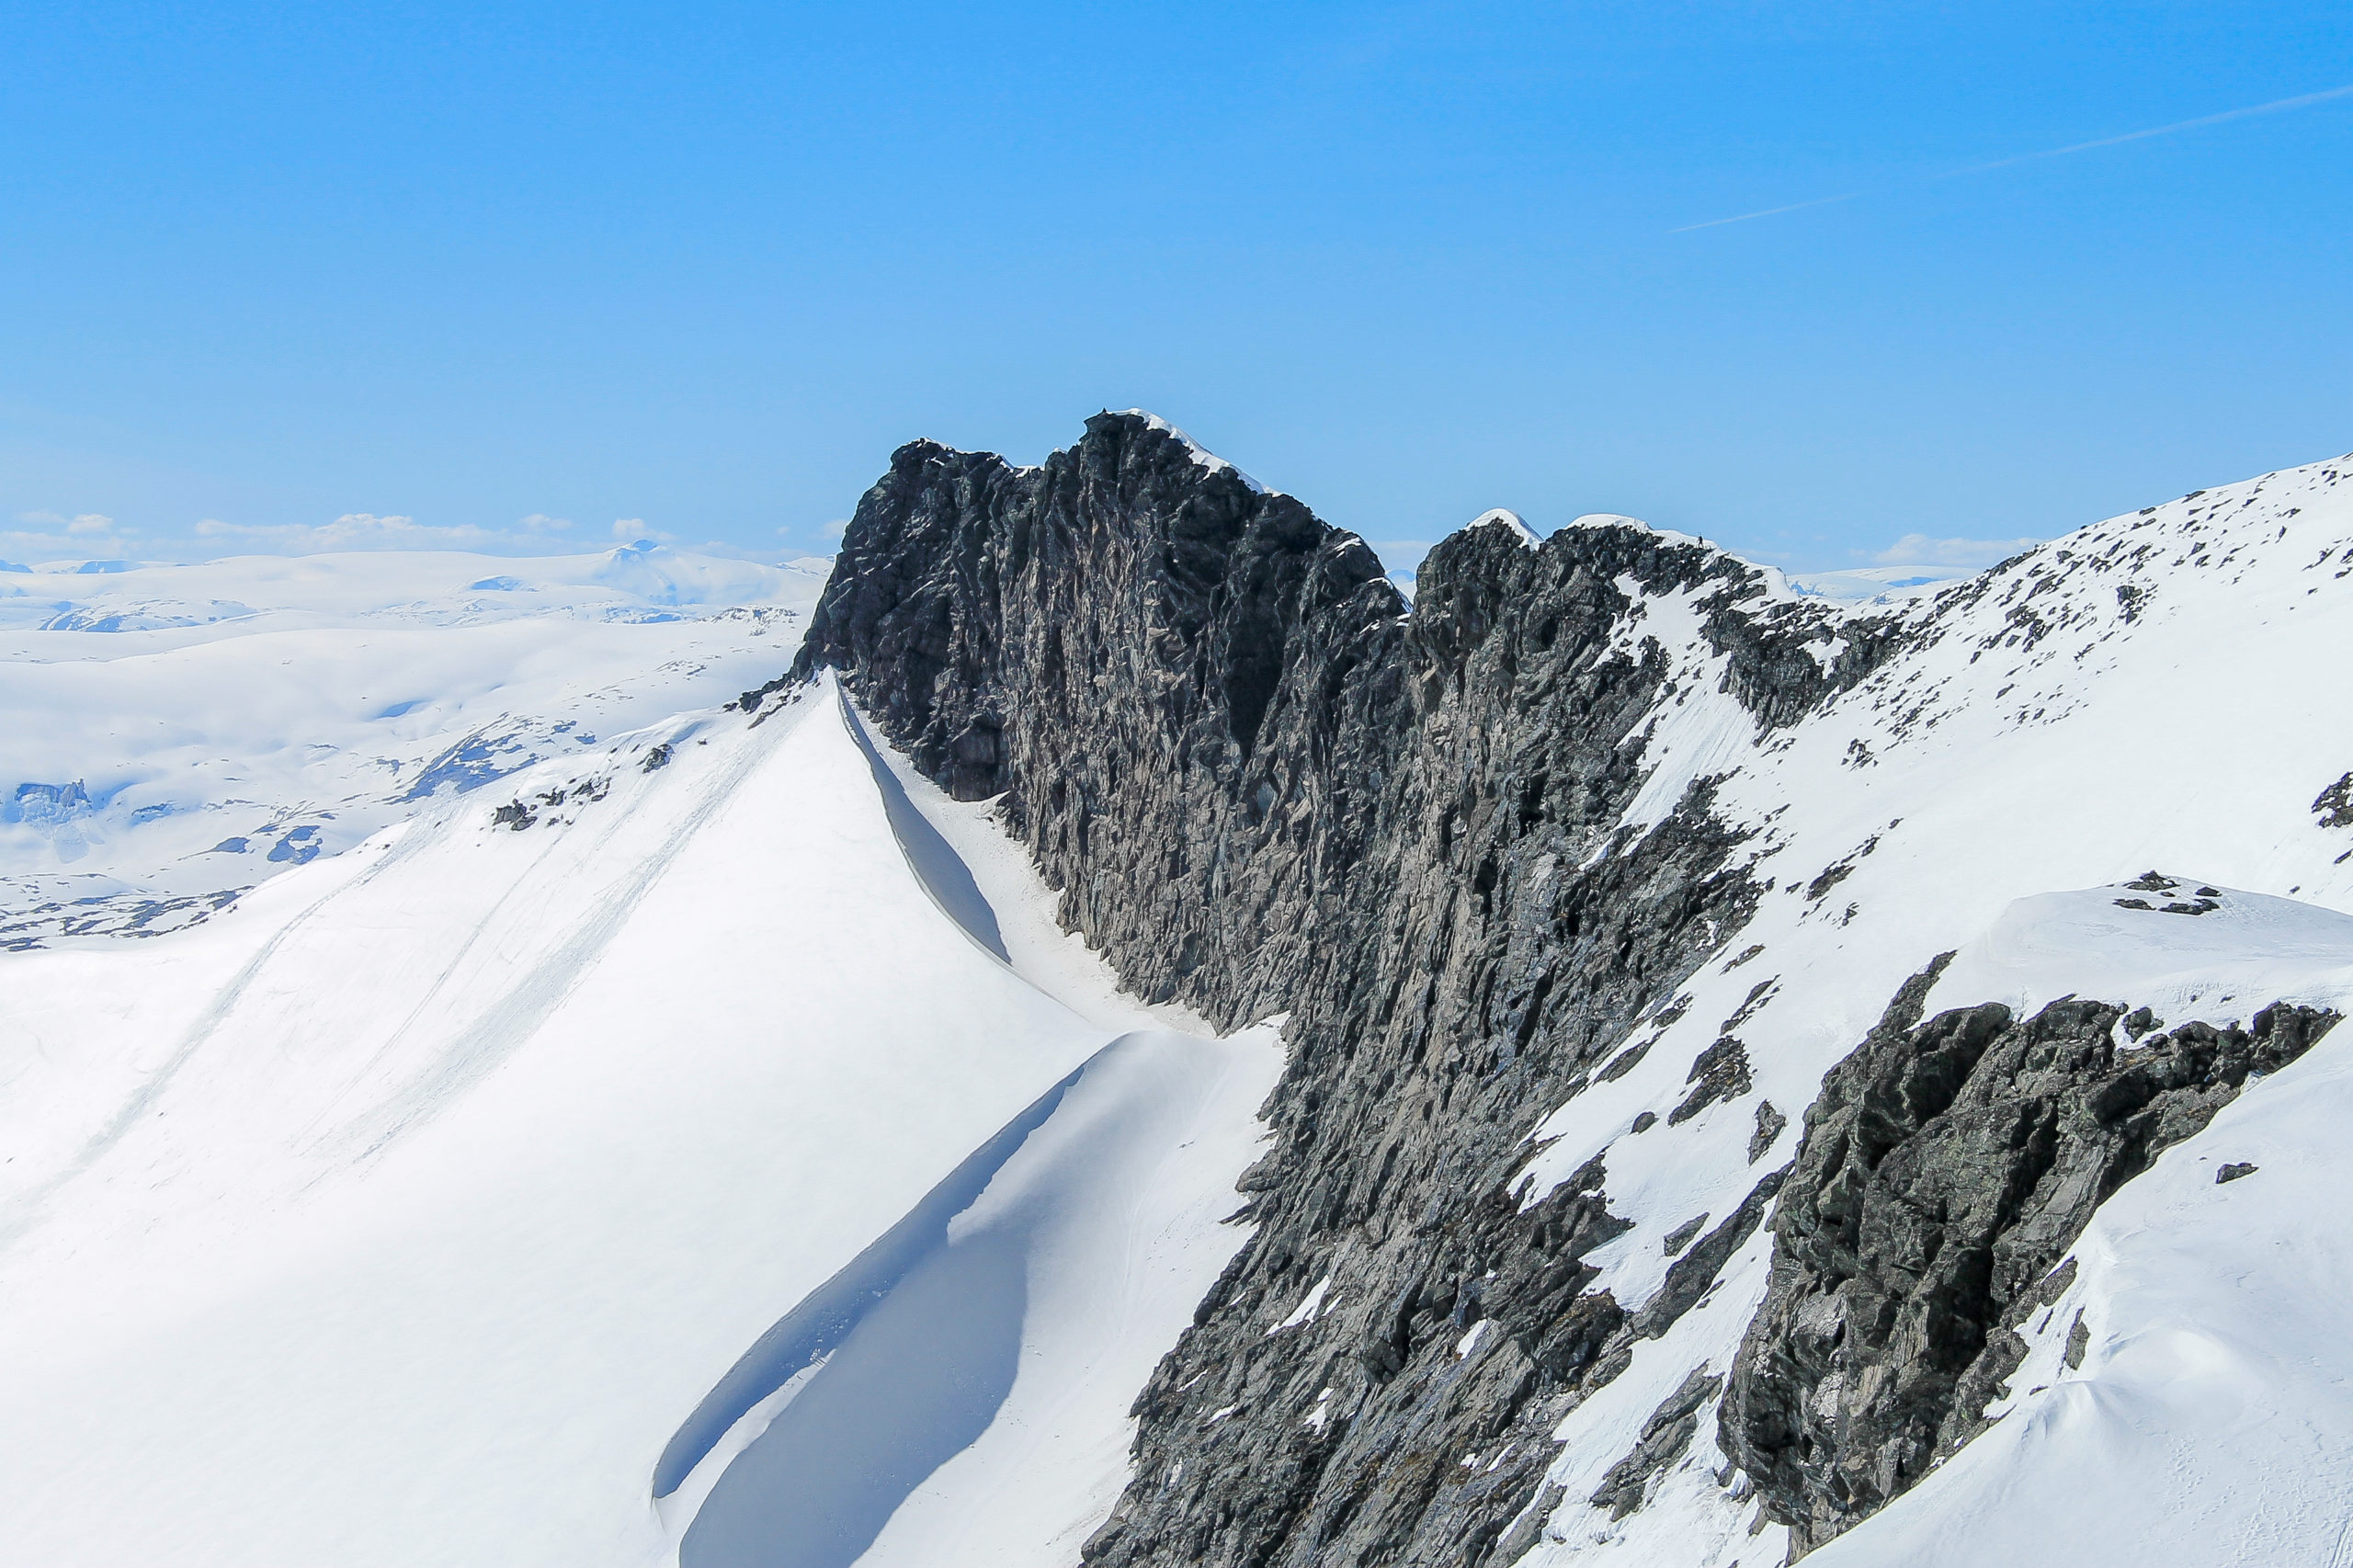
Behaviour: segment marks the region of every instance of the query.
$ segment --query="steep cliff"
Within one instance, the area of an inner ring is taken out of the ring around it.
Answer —
[[[1512,1193],[1529,1134],[1747,914],[1764,885],[1697,778],[1647,834],[1620,821],[1644,777],[1643,730],[1675,671],[1657,641],[1622,635],[1638,594],[1688,597],[1760,723],[1787,718],[1867,672],[1884,644],[1879,621],[1847,622],[1835,659],[1828,609],[1766,597],[1759,574],[1726,554],[1630,526],[1589,528],[1540,551],[1502,521],[1456,534],[1423,566],[1411,615],[1368,548],[1139,415],[1106,415],[1077,447],[1030,471],[918,442],[861,501],[794,675],[831,664],[896,744],[968,799],[1004,791],[1003,816],[1064,897],[1064,913],[1148,997],[1184,1000],[1224,1025],[1288,1010],[1290,1068],[1267,1109],[1275,1147],[1244,1181],[1257,1233],[1140,1398],[1139,1482],[1087,1551],[1089,1562],[1233,1563],[1478,1560],[1535,1494],[1548,1454],[1540,1431],[1637,1329],[1606,1291],[1583,1295],[1583,1252],[1615,1234],[1599,1164],[1524,1214]],[[1460,1455],[1518,1441],[1514,1458],[1460,1487]],[[1483,1317],[1505,1334],[1486,1356],[1459,1358],[1456,1342]],[[1313,1290],[1324,1306],[1279,1334],[1264,1330]]]
[[[1252,1236],[1138,1398],[1134,1481],[1084,1551],[1090,1564],[1462,1564],[1641,1547],[1643,1509],[1674,1520],[1673,1556],[1695,1562],[1815,1543],[1902,1488],[1851,1480],[1893,1460],[1906,1479],[1992,1395],[2008,1314],[2109,1190],[2185,1127],[2087,1160],[2104,1173],[2052,1212],[1929,1372],[1934,1397],[1876,1403],[1818,1432],[1797,1414],[1823,1380],[1812,1299],[1875,1272],[1798,1225],[1842,1179],[1818,1108],[1796,1170],[1804,1205],[1765,1225],[1789,1172],[1786,1131],[1825,1069],[1876,1074],[1919,1013],[1865,1028],[1899,978],[2048,873],[2113,864],[2100,833],[2040,824],[2000,847],[1972,842],[1969,806],[1941,804],[1972,735],[2016,754],[2086,704],[2131,642],[2181,615],[2151,555],[2173,548],[2199,572],[2250,565],[2197,538],[2216,517],[2121,519],[1913,606],[1856,613],[1792,594],[1774,573],[1622,518],[1583,519],[1539,543],[1507,514],[1491,514],[1431,552],[1409,609],[1366,546],[1139,413],[1094,418],[1083,441],[1032,469],[918,441],[861,500],[795,668],[743,706],[828,665],[893,743],[961,799],[988,799],[1061,896],[1063,915],[1147,998],[1185,1002],[1223,1026],[1287,1013],[1288,1069],[1266,1108],[1272,1143],[1242,1182]],[[2057,1025],[1976,1014],[1919,1027],[2039,1040]],[[2140,999],[2120,990],[2069,1026],[2071,1040]],[[1976,1175],[2018,1202],[2034,1182],[1989,1165]],[[1950,1120],[1902,1130],[1946,1148]],[[2315,1012],[2279,1038],[2309,1041],[2325,1023]],[[2007,1211],[1967,1239],[1992,1248]]]

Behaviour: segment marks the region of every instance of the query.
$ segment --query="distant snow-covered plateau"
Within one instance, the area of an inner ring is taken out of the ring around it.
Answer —
[[[233,892],[322,854],[341,853],[432,800],[482,786],[526,766],[722,699],[790,653],[824,576],[823,559],[777,567],[684,553],[645,540],[585,556],[512,559],[448,551],[233,558],[189,566],[97,561],[29,571],[0,564],[0,732],[8,737],[0,796],[0,945],[17,947],[84,934],[146,935],[199,922]]]
[[[2279,472],[2108,520],[1957,582],[1882,571],[1800,580],[1614,516],[1539,537],[1495,511],[1446,538],[1401,596],[1368,547],[1142,413],[1127,413],[1035,468],[915,442],[860,502],[836,560],[756,566],[640,543],[572,558],[398,553],[0,571],[0,1561],[35,1566],[813,1568],[1613,1564],[1639,1568],[2353,1563],[2352,1295],[2353,854],[2353,457]]]

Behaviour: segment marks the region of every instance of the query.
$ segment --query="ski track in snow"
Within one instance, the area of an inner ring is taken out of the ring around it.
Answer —
[[[707,780],[699,780],[696,797],[651,853],[629,865],[621,877],[602,892],[553,949],[520,971],[473,1023],[389,1096],[338,1132],[339,1137],[363,1144],[365,1159],[417,1120],[460,1096],[515,1051],[543,1023],[608,948],[648,892],[737,792],[785,732],[767,737],[755,734],[729,751]],[[448,983],[458,964],[453,959],[379,1054],[379,1060],[395,1053],[427,1003]],[[524,892],[520,885],[502,897],[482,920],[484,928],[496,925],[507,903]],[[699,726],[692,725],[670,736],[671,745],[683,744]]]
[[[209,1003],[166,1059],[141,1082],[69,1164],[28,1190],[9,1195],[0,1205],[0,1252],[8,1246],[36,1222],[42,1201],[85,1172],[145,1119],[188,1062],[210,1040],[291,930],[316,907],[334,896],[344,878],[324,871],[313,882],[326,882],[288,923],[271,931],[263,944]],[[364,858],[357,854],[350,864],[335,866],[335,872],[364,874]]]

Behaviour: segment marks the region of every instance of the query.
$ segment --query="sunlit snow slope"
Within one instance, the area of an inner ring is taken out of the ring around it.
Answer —
[[[663,1564],[806,1563],[1027,1562],[1041,1541],[1091,1529],[1123,1482],[1127,1402],[1244,1233],[1221,1224],[1279,1059],[1262,1031],[1218,1042],[1120,1000],[968,810],[905,788],[826,683],[754,723],[715,709],[590,745],[505,779],[497,797],[532,802],[529,826],[496,822],[486,794],[437,800],[350,851],[286,871],[202,926],[155,940],[0,956],[0,1559],[15,1564]],[[789,1366],[759,1361],[833,1278],[858,1288]],[[855,1487],[779,1499],[756,1476],[815,1449]],[[963,1337],[906,1331],[945,1298]],[[951,1445],[934,1423],[941,1387],[955,1390]]]

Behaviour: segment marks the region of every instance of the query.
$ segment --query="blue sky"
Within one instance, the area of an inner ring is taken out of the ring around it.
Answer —
[[[155,557],[371,541],[567,549],[642,532],[773,557],[817,551],[898,442],[919,435],[1035,461],[1098,408],[1142,405],[1376,542],[1427,540],[1497,504],[1548,529],[1584,511],[1622,511],[1800,567],[1979,555],[2173,494],[2353,448],[2353,94],[2120,142],[2108,139],[2353,85],[2353,8],[2336,5],[661,6],[6,6],[0,13],[0,555]]]

